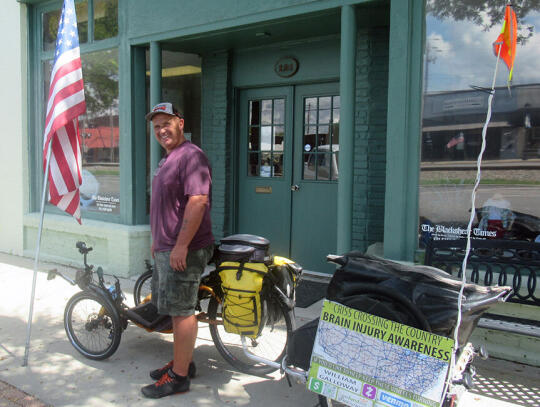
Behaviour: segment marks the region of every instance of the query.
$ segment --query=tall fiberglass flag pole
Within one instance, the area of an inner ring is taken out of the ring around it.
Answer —
[[[494,52],[497,56],[494,73],[488,99],[488,108],[484,125],[482,131],[482,145],[477,160],[477,173],[476,180],[471,195],[471,205],[470,216],[467,231],[467,243],[461,269],[462,275],[462,282],[458,300],[458,313],[454,335],[454,349],[451,360],[451,366],[446,387],[452,378],[455,362],[456,351],[459,345],[459,332],[462,316],[462,302],[466,279],[467,262],[470,254],[471,246],[471,236],[472,226],[476,213],[475,209],[476,193],[481,180],[481,165],[483,156],[486,146],[486,138],[488,125],[490,121],[492,112],[492,102],[494,97],[497,72],[500,58],[504,60],[509,70],[508,85],[509,88],[512,77],[514,60],[516,52],[517,34],[517,21],[515,13],[510,4],[507,4],[505,11],[505,17],[501,33],[493,44]]]
[[[33,277],[23,366],[27,365],[29,352],[32,320],[43,223],[47,184],[49,181],[49,201],[54,205],[75,217],[77,221],[81,224],[79,187],[82,183],[82,176],[80,140],[78,129],[78,117],[86,112],[76,15],[74,4],[74,0],[64,0],[61,17],[59,23],[54,60],[51,75],[46,115],[43,147],[44,167],[44,176],[39,228],[37,238]]]

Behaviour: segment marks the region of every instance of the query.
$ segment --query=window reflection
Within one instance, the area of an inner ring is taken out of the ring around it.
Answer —
[[[81,55],[85,87],[85,93],[87,109],[86,113],[80,120],[80,126],[82,137],[83,167],[83,183],[81,187],[81,205],[83,210],[110,213],[119,213],[120,209],[119,144],[120,146],[118,118],[118,53],[116,49]]]
[[[426,42],[424,58],[424,90],[419,203],[421,245],[429,239],[456,239],[464,236],[451,231],[466,228],[470,214],[470,194],[476,175],[476,160],[481,147],[481,135],[487,112],[489,94],[480,88],[490,88],[496,61],[491,47],[501,30],[504,8],[491,3],[479,3],[472,0],[465,1],[458,13],[449,2],[438,0],[426,1]],[[534,240],[540,233],[540,99],[540,72],[536,67],[540,58],[537,35],[533,28],[540,25],[540,5],[515,8],[518,15],[518,43],[511,89],[507,89],[508,70],[500,63],[482,168],[482,181],[477,194],[473,237],[480,238]]]
[[[94,0],[94,21],[95,25],[94,30],[94,40],[101,40],[114,37],[118,35],[118,0]]]
[[[57,9],[42,14],[42,49],[45,51],[50,51],[55,49],[57,35],[60,17],[61,17],[61,10]],[[88,41],[88,6],[87,1],[75,4],[75,10],[77,18],[77,26],[80,45]]]
[[[283,155],[285,140],[285,99],[265,99],[263,100],[253,100],[249,101],[248,135],[249,136],[248,143],[249,150],[248,155],[248,176],[273,177],[283,177]],[[251,151],[261,150],[259,154]],[[259,142],[259,133],[260,135],[260,145]]]
[[[336,181],[338,177],[339,128],[339,96],[322,96],[320,97],[310,97],[304,99],[304,118],[303,147],[305,152],[303,155],[303,180]]]

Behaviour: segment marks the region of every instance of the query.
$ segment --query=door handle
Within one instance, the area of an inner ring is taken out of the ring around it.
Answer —
[[[296,184],[291,186],[291,191],[295,192],[299,190],[300,188],[300,186]]]

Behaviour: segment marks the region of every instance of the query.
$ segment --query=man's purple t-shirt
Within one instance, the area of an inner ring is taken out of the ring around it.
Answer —
[[[211,169],[207,157],[201,149],[189,141],[185,141],[168,154],[160,163],[159,167],[156,171],[152,183],[152,193],[150,209],[150,221],[154,250],[159,252],[172,250],[175,245],[183,220],[184,213],[189,197],[195,195],[208,195],[209,203],[206,209],[200,226],[189,245],[189,250],[197,250],[209,246],[214,240],[211,229],[210,211],[211,205]]]

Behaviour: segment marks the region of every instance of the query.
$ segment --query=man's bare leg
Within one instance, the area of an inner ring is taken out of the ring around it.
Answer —
[[[178,316],[172,317],[173,331],[173,372],[181,376],[187,376],[189,364],[192,360],[193,353],[198,330],[198,322],[196,317],[194,315],[185,317]]]

